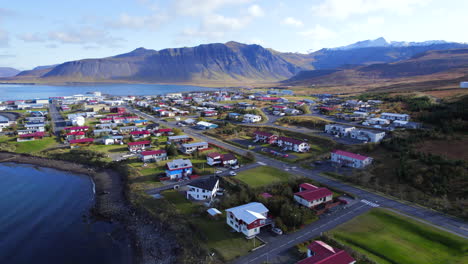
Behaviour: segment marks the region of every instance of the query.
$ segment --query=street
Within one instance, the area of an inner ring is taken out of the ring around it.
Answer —
[[[56,102],[53,102],[49,104],[49,113],[52,121],[54,125],[53,126],[53,131],[56,136],[58,136],[60,135],[60,131],[64,129],[66,125],[66,122],[61,115],[59,111],[58,106],[54,103]]]

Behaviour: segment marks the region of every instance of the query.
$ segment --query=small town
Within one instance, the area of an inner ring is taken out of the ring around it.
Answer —
[[[0,122],[0,146],[2,150],[12,150],[22,153],[31,153],[69,160],[88,159],[98,166],[117,163],[127,167],[130,194],[135,195],[136,203],[152,213],[171,217],[179,225],[196,228],[196,235],[209,250],[209,255],[225,262],[240,263],[269,263],[269,259],[283,259],[279,263],[333,263],[337,264],[374,263],[364,254],[347,246],[333,236],[338,225],[353,222],[352,218],[368,214],[372,217],[397,217],[394,212],[382,210],[378,207],[395,208],[409,216],[424,214],[426,209],[410,206],[399,199],[412,199],[416,203],[420,202],[398,186],[377,176],[380,170],[387,170],[381,142],[387,145],[398,135],[431,130],[429,125],[413,121],[412,110],[404,111],[386,98],[370,99],[333,94],[298,95],[284,87],[265,89],[214,89],[210,92],[169,93],[157,96],[111,96],[100,92],[42,99],[3,101],[0,105],[1,114],[9,119]],[[425,221],[440,224],[436,216]]]

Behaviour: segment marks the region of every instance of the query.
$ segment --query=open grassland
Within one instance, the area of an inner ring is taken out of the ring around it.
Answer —
[[[235,178],[245,183],[251,187],[251,188],[255,188],[277,183],[286,182],[290,179],[294,177],[294,176],[290,174],[285,172],[271,167],[265,166],[261,166],[252,169],[240,172]]]
[[[440,230],[433,227],[382,209],[373,209],[373,210],[350,221],[340,226],[332,231],[332,237],[344,244],[348,245],[357,251],[362,253],[378,263],[387,264],[457,264],[468,263],[468,240],[464,239],[452,234]]]
[[[15,152],[20,153],[28,153],[30,154],[39,152],[49,148],[51,148],[58,145],[59,144],[54,137],[46,137],[40,140],[31,141],[19,142],[16,141],[16,137],[0,136],[0,143],[6,143],[14,147],[15,148]]]

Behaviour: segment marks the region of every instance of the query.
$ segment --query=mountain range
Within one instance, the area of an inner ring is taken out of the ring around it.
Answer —
[[[297,85],[313,83],[360,82],[356,79],[373,77],[379,79],[400,78],[434,73],[462,67],[467,60],[464,55],[468,48],[468,44],[442,41],[415,42],[389,42],[382,38],[372,40],[362,41],[343,47],[319,50],[308,54],[294,53],[286,53],[264,48],[259,45],[250,45],[234,42],[207,44],[191,47],[176,48],[157,50],[139,48],[127,53],[105,58],[71,61],[56,65],[35,67],[35,69],[21,72],[14,77],[2,78],[2,81],[63,83],[64,82],[137,82],[160,83],[224,84],[245,84],[285,82],[285,83]],[[461,53],[453,52],[432,52],[436,51],[449,51],[459,49]],[[450,58],[456,57],[455,62]]]
[[[20,71],[16,69],[9,67],[0,67],[0,77],[12,77],[18,74]]]

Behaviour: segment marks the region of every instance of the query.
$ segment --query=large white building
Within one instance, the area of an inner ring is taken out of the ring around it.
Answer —
[[[331,153],[331,161],[339,164],[345,166],[355,168],[363,168],[371,164],[373,160],[371,157],[369,157],[357,154],[344,151],[340,150],[336,150],[332,152]]]
[[[295,152],[305,152],[309,151],[310,147],[310,146],[307,142],[300,140],[287,137],[280,136],[276,142],[277,145],[284,150],[291,150]]]
[[[254,202],[228,209],[226,209],[227,214],[226,219],[227,224],[236,231],[244,234],[248,239],[253,238],[260,233],[260,228],[270,223],[267,216],[269,211],[262,203]]]
[[[257,115],[249,114],[245,114],[243,117],[243,121],[241,122],[248,123],[256,123],[261,121],[261,116]]]
[[[299,192],[294,193],[294,200],[298,203],[309,208],[312,208],[323,203],[327,203],[333,200],[333,193],[329,189],[322,187],[318,187],[308,183],[304,183],[299,186]]]
[[[408,114],[389,113],[386,112],[381,114],[380,118],[385,119],[392,120],[392,121],[396,120],[405,121],[409,121],[410,117]]]
[[[350,136],[351,138],[369,142],[375,143],[379,142],[385,137],[386,133],[382,131],[371,130],[365,129],[356,129],[352,131],[351,130]]]
[[[328,124],[326,125],[325,126],[325,132],[329,134],[338,135],[342,137],[346,137],[351,135],[350,134],[354,129],[355,131],[355,127],[351,126],[344,125],[338,124]]]
[[[210,200],[210,201],[216,197],[217,193],[219,190],[219,179],[213,177],[213,178],[206,179],[200,180],[195,181],[188,184],[188,189],[186,193],[187,200],[188,199],[199,200],[201,201]]]

